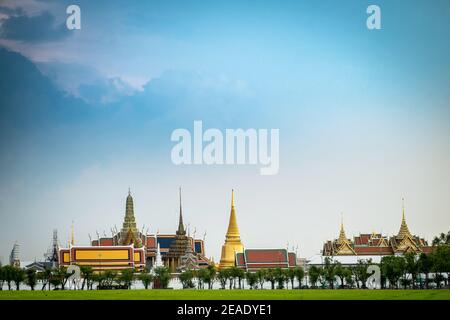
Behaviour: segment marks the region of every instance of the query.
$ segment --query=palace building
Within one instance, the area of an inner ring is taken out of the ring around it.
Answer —
[[[325,256],[379,256],[403,254],[408,252],[419,253],[429,253],[432,249],[424,239],[411,233],[407,225],[405,215],[405,208],[403,204],[402,209],[402,220],[398,234],[389,238],[377,232],[362,234],[354,237],[353,240],[347,238],[344,228],[343,222],[341,222],[339,238],[325,242],[323,246],[322,255]]]
[[[219,269],[232,267],[236,267],[244,269],[247,271],[256,271],[260,269],[271,268],[289,268],[297,266],[297,261],[296,254],[285,249],[245,249],[241,241],[239,229],[237,223],[234,196],[234,190],[232,190],[231,207],[229,222],[224,244],[222,247],[222,251]]]
[[[90,266],[95,270],[135,268],[139,270],[149,270],[158,265],[158,258],[174,273],[185,269],[187,263],[189,268],[200,268],[207,267],[211,262],[205,255],[204,240],[195,238],[187,235],[183,221],[183,217],[181,201],[181,187],[180,189],[180,203],[178,228],[175,234],[145,234],[139,231],[135,220],[133,198],[129,190],[126,200],[125,216],[121,230],[114,233],[112,237],[103,237],[92,240],[90,246],[78,246],[74,244],[73,235],[68,248],[59,248],[59,265],[67,266],[71,264],[85,265]]]

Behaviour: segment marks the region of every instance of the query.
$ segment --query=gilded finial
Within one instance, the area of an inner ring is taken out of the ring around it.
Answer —
[[[232,193],[231,204],[232,207],[235,207],[234,194],[234,189],[232,189]]]

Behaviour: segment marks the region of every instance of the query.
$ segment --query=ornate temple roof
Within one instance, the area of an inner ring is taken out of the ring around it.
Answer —
[[[407,225],[405,217],[405,212],[404,199],[402,199],[403,204],[402,205],[402,220],[401,225],[399,231],[397,235],[397,238],[402,239],[405,237],[409,236],[410,237],[412,236]]]
[[[278,267],[283,268],[296,267],[296,257],[295,253],[286,251],[288,249],[246,249],[241,253],[236,253],[236,266],[243,268],[247,270],[254,271],[258,269],[269,268],[276,268]]]

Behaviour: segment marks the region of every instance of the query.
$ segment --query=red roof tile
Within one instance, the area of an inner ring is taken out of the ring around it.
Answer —
[[[287,251],[284,249],[246,249],[245,252],[245,259],[247,263],[258,263],[287,262]]]

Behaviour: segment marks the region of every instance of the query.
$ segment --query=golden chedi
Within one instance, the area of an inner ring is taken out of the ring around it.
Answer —
[[[232,190],[231,210],[228,228],[224,245],[222,247],[221,259],[220,261],[219,268],[226,268],[235,266],[235,257],[236,253],[243,253],[243,245],[241,242],[240,235],[236,219],[235,207],[234,198],[234,191]]]

